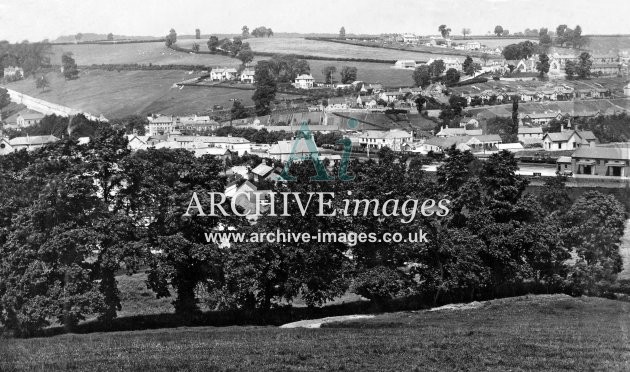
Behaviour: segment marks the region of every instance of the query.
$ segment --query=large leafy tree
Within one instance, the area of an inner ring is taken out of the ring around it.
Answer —
[[[254,82],[255,90],[252,99],[255,104],[255,110],[258,115],[265,115],[270,113],[271,109],[271,105],[275,97],[277,90],[277,83],[271,69],[272,67],[268,61],[260,61],[255,68],[255,84]]]

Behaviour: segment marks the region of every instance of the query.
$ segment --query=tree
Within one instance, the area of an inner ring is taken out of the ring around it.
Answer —
[[[252,99],[254,101],[256,113],[261,116],[269,114],[271,110],[271,104],[275,98],[277,90],[277,84],[272,72],[271,67],[268,61],[261,61],[256,65],[255,72],[255,84],[254,82],[255,90]]]
[[[199,44],[195,42],[193,42],[192,47],[191,47],[193,52],[199,52],[200,48]]]
[[[461,32],[465,40],[467,35],[470,35],[471,31],[470,28],[462,28],[462,31]]]
[[[244,43],[241,49],[236,56],[242,63],[244,65],[246,65],[252,62],[254,58],[254,54],[250,47],[248,43]]]
[[[587,52],[582,52],[579,57],[579,59],[576,68],[576,72],[578,77],[582,79],[590,78],[592,64],[591,55]]]
[[[567,76],[568,79],[573,79],[578,72],[578,67],[576,62],[574,61],[567,61],[565,65],[565,72]]]
[[[219,45],[219,41],[218,37],[213,35],[212,37],[211,35],[207,43],[208,49],[212,52],[216,52]]]
[[[230,111],[231,113],[231,120],[234,120],[248,117],[248,112],[247,110],[240,101],[236,100],[237,101],[234,101],[233,105]]]
[[[201,33],[199,28],[198,27],[195,31],[195,39],[201,39]]]
[[[78,70],[77,65],[73,57],[71,52],[67,52],[62,55],[61,61],[62,63],[63,73],[65,80],[72,80],[78,78],[79,71]]]
[[[550,61],[549,57],[545,54],[540,54],[539,56],[539,60],[536,65],[537,72],[538,70],[540,74],[541,79],[547,72],[548,74],[550,67]]]
[[[567,227],[564,238],[568,245],[577,255],[577,260],[573,268],[571,276],[576,294],[584,293],[589,294],[601,294],[600,285],[613,282],[622,268],[622,261],[619,251],[619,247],[623,234],[625,222],[624,206],[612,195],[605,195],[597,191],[590,191],[583,194],[570,208],[563,219],[563,225]]]
[[[424,106],[426,102],[426,98],[423,97],[425,96],[418,95],[414,102],[416,106],[418,113],[421,113]]]
[[[463,72],[467,75],[474,75],[474,71],[473,60],[470,56],[467,56],[462,66]]]
[[[75,36],[75,42],[78,43],[82,40],[83,36],[83,34],[81,33],[77,33]]]
[[[250,34],[249,29],[245,24],[242,28],[241,33],[242,38],[245,39],[249,38]]]
[[[46,75],[42,75],[40,78],[36,79],[36,88],[42,90],[42,92],[46,90],[46,89],[50,87],[50,84],[47,78],[46,79]]]
[[[327,84],[332,84],[334,81],[334,74],[335,74],[337,70],[335,66],[329,65],[331,66],[327,66],[322,69],[322,74],[324,75],[324,79]]]
[[[494,27],[494,33],[495,35],[501,37],[504,32],[504,30],[502,26],[498,25]]]
[[[417,66],[413,73],[413,79],[415,83],[415,85],[420,87],[425,88],[430,85],[431,80],[431,76],[429,67],[426,65]]]
[[[177,35],[176,31],[172,28],[169,32],[170,33],[166,36],[165,43],[168,48],[169,47],[177,42]]]
[[[339,39],[344,39],[345,41],[346,35],[345,27],[342,26],[339,32]]]
[[[573,31],[572,35],[572,39],[571,42],[574,48],[580,48],[583,44],[582,35],[582,31],[581,26],[577,25]]]
[[[355,67],[347,66],[343,66],[340,73],[341,79],[341,83],[344,84],[348,84],[353,82],[356,81],[357,77],[357,68]]]
[[[432,76],[433,76],[434,80],[437,80],[446,69],[446,66],[443,60],[439,59],[432,62],[429,66],[430,71]]]
[[[446,26],[447,25],[441,24],[438,29],[440,33],[443,38],[447,38],[450,35],[451,29]]]
[[[114,40],[114,36],[113,33],[108,33],[107,38],[108,41],[112,41]]]
[[[460,72],[453,68],[449,68],[446,72],[445,79],[446,79],[446,83],[447,85],[451,85],[456,83],[459,82],[460,78]]]
[[[557,26],[556,31],[556,41],[561,47],[566,41],[566,36],[565,34],[568,28],[566,24],[561,25]]]

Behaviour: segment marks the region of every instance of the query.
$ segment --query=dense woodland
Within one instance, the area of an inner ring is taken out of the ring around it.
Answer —
[[[423,173],[420,161],[405,159],[387,149],[379,151],[379,160],[349,164],[354,181],[311,182],[315,171],[312,163],[293,164],[289,172],[297,178],[295,182],[261,185],[276,191],[309,192],[332,192],[344,196],[351,190],[355,199],[400,200],[451,199],[450,213],[444,217],[418,215],[411,223],[402,224],[399,217],[317,217],[316,203],[312,203],[303,217],[295,201],[289,202],[290,217],[263,216],[254,226],[241,217],[183,216],[194,193],[223,192],[227,182],[222,161],[208,156],[196,158],[189,151],[164,149],[129,152],[123,130],[100,124],[88,145],[79,145],[70,137],[32,153],[23,151],[0,157],[0,324],[17,335],[29,335],[54,321],[71,328],[93,313],[105,320],[115,317],[121,303],[116,274],[147,271],[149,288],[158,296],[173,296],[176,314],[191,318],[198,314],[200,301],[214,309],[265,312],[299,298],[313,308],[350,291],[382,304],[393,298],[413,298],[424,304],[480,299],[530,292],[606,295],[622,266],[619,247],[625,220],[624,207],[612,196],[590,191],[571,203],[562,179],[550,180],[538,197],[524,191],[528,181],[515,174],[518,164],[509,152],[501,152],[480,163],[471,153],[452,150],[434,178]],[[360,243],[351,247],[344,243],[244,243],[221,247],[206,242],[204,233],[230,225],[239,232],[287,230],[306,232],[347,232],[350,225],[355,232],[427,232],[428,243]],[[332,206],[337,207],[344,197],[336,197]]]

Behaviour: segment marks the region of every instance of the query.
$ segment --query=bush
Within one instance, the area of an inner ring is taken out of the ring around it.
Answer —
[[[371,268],[357,275],[352,287],[352,292],[379,303],[389,300],[400,295],[403,289],[407,287],[404,279],[398,271],[385,267],[380,266],[375,268]]]

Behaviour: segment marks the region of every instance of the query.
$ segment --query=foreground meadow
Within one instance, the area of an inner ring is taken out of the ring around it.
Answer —
[[[550,296],[530,296],[486,302],[479,307],[462,310],[403,312],[380,315],[373,319],[330,324],[320,329],[281,329],[274,327],[199,327],[130,332],[98,333],[27,339],[7,339],[0,343],[0,371],[29,370],[128,370],[151,371],[190,370],[411,370],[433,371],[454,370],[531,370],[604,370],[621,371],[630,369],[630,303],[594,298],[573,298],[561,295]]]

